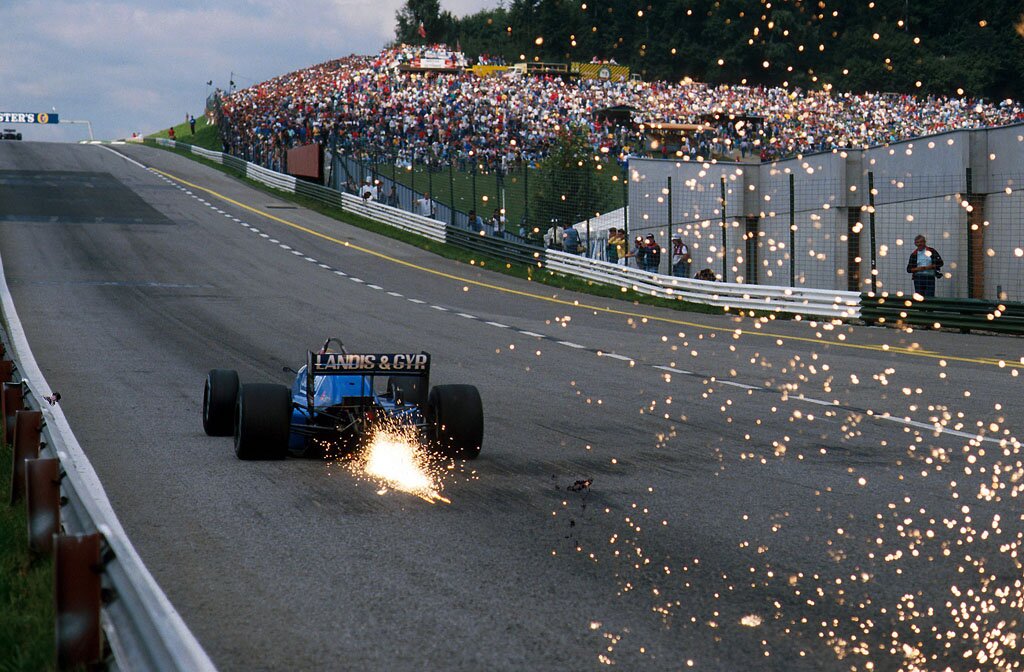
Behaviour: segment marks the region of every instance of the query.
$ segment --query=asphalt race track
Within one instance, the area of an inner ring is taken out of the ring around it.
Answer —
[[[1019,459],[1021,339],[778,320],[773,322],[675,312],[563,292],[447,260],[308,212],[177,155],[140,146],[105,147],[21,142],[0,144],[0,248],[11,291],[37,358],[140,555],[217,665],[224,670],[588,670],[597,668],[731,670],[963,669],[1018,664],[1023,644]],[[474,383],[485,399],[485,445],[478,461],[453,466],[444,479],[445,505],[389,490],[325,461],[239,462],[228,439],[206,437],[200,423],[202,384],[208,368],[236,368],[244,382],[291,382],[283,366],[296,366],[329,335],[341,337],[351,351],[431,352],[433,383]]]

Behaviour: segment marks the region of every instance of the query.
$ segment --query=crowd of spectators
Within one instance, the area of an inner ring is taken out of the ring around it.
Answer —
[[[529,75],[513,70],[498,76],[481,77],[458,69],[448,72],[410,72],[395,66],[433,57],[464,65],[464,56],[441,45],[426,47],[399,46],[374,57],[350,56],[296,71],[226,95],[222,101],[226,151],[271,165],[278,163],[284,150],[296,145],[324,141],[335,131],[339,150],[358,157],[385,156],[398,163],[471,163],[493,167],[533,163],[543,158],[562,128],[583,128],[596,152],[624,163],[628,156],[650,153],[638,126],[665,123],[705,123],[711,114],[720,118],[706,130],[688,136],[669,154],[664,147],[653,153],[672,157],[735,158],[751,155],[767,161],[803,153],[872,146],[954,129],[996,126],[1024,121],[1024,109],[1018,101],[993,102],[972,98],[873,93],[859,94],[760,86],[715,85],[693,82],[606,81]],[[616,106],[632,107],[632,125],[621,125],[602,119],[594,112]]]

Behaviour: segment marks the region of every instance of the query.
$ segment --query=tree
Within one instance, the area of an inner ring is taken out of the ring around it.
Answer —
[[[540,163],[538,173],[535,179],[538,186],[531,207],[531,219],[545,230],[552,221],[563,227],[573,225],[592,217],[604,211],[609,201],[606,181],[597,177],[598,164],[584,132],[578,128],[567,128],[560,132],[545,159]]]
[[[819,88],[827,82],[835,92],[891,91],[911,93],[956,95],[961,88],[966,96],[1019,97],[1024,75],[1024,29],[1020,0],[933,0],[929,2],[896,0],[849,3],[808,2],[804,0],[589,0],[585,3],[568,0],[509,0],[506,4],[459,19],[440,9],[440,0],[408,0],[397,16],[399,41],[423,43],[417,31],[422,20],[429,42],[460,40],[469,58],[485,53],[504,56],[509,63],[520,59],[561,62],[614,58],[647,78],[677,81],[685,76],[709,83],[780,85]]]
[[[396,38],[399,43],[414,44],[445,43],[456,34],[456,21],[449,11],[441,11],[440,0],[406,0],[405,4],[396,12]]]

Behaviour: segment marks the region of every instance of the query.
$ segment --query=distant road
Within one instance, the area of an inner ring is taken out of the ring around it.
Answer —
[[[988,636],[1005,653],[1007,632],[1021,638],[1019,568],[1009,554],[1021,544],[1016,437],[1020,437],[1021,339],[778,321],[765,323],[681,313],[563,292],[446,260],[298,208],[174,154],[139,146],[104,147],[0,142],[0,254],[33,350],[142,558],[222,670],[589,670],[614,664],[620,669],[778,670],[911,669],[961,669]],[[434,383],[469,382],[480,387],[485,407],[485,442],[480,460],[457,467],[445,480],[447,506],[388,491],[323,461],[238,462],[228,440],[205,437],[200,424],[201,387],[208,368],[236,368],[244,381],[290,382],[282,366],[295,366],[328,336],[339,336],[352,351],[429,351]],[[166,178],[127,161],[112,150],[172,176]]]

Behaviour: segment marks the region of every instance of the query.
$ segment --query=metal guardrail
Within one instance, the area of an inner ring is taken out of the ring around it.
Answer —
[[[958,328],[963,331],[979,330],[1013,334],[1024,334],[1024,304],[982,299],[924,298],[901,294],[876,296],[864,294],[861,300],[861,316],[864,320],[878,324],[902,324],[933,327]]]
[[[483,236],[390,206],[371,201],[366,202],[350,194],[341,194],[341,208],[369,218],[434,240],[498,258],[519,262],[613,286],[623,287],[656,297],[682,300],[727,308],[738,308],[849,319],[860,317],[861,295],[857,292],[715,282],[667,276],[553,250],[548,250],[507,240],[497,236]],[[338,191],[306,182],[220,153],[165,139],[157,139],[159,145],[188,149],[193,153],[231,167],[241,163],[246,177],[266,185],[289,192],[301,194],[338,207]]]
[[[100,568],[102,585],[108,596],[99,615],[118,668],[128,670],[215,671],[214,665],[144,565],[116,516],[97,475],[73,433],[60,407],[43,401],[49,387],[35,360],[6,283],[2,260],[0,260],[0,306],[6,326],[11,355],[22,378],[21,386],[26,404],[38,407],[43,419],[42,436],[45,446],[39,456],[58,459],[63,474],[60,479],[60,495],[67,500],[59,515],[64,533],[76,535],[99,533],[104,551]]]
[[[447,230],[447,242],[461,248],[501,259],[511,260],[529,266],[544,267],[545,251],[541,248],[521,243],[498,236],[490,236],[449,226]]]
[[[378,203],[371,200],[364,200],[350,194],[341,193],[325,187],[316,187],[317,191],[341,196],[344,209],[372,220],[387,224],[399,229],[420,235],[435,241],[443,243],[448,242],[445,225],[435,220],[424,216],[406,212],[400,209]],[[329,197],[320,195],[317,200],[324,200]]]
[[[859,317],[860,295],[854,292],[728,283],[669,276],[547,249],[545,267],[607,284],[625,287],[644,294],[661,298],[678,299],[726,308],[740,308],[826,316],[850,319]]]

